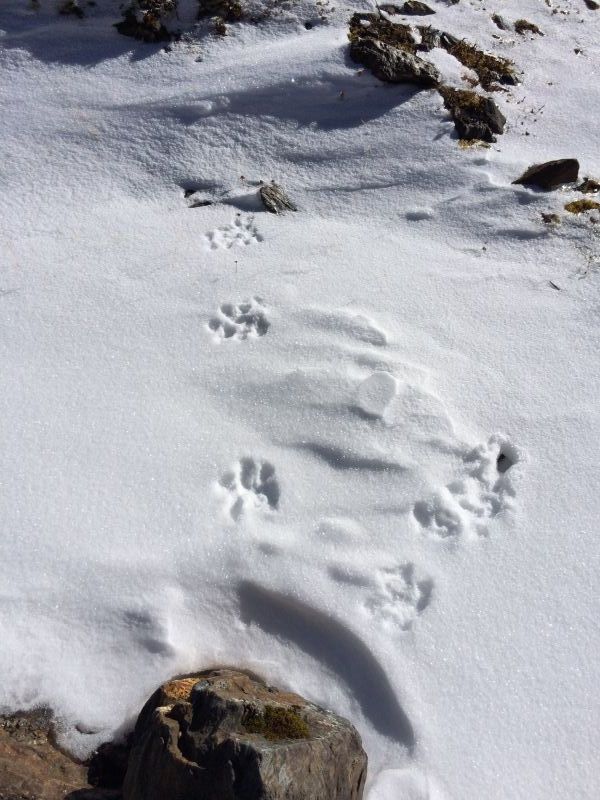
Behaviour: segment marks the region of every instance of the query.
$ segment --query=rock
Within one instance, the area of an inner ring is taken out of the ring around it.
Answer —
[[[565,206],[565,210],[573,214],[581,214],[590,211],[600,210],[600,202],[586,198],[567,203]]]
[[[178,0],[134,0],[131,6],[125,10],[123,20],[115,24],[116,29],[122,34],[149,43],[168,42],[174,37],[168,30],[163,22],[176,13]]]
[[[495,142],[495,134],[503,134],[506,119],[492,98],[483,96],[469,90],[460,90],[445,86],[439,88],[445,106],[451,113],[458,136],[463,140],[480,140],[486,142]]]
[[[575,182],[578,178],[579,166],[579,162],[575,159],[560,159],[533,165],[522,175],[512,183],[533,186],[546,190],[551,190],[563,185]]]
[[[500,30],[507,31],[511,30],[511,26],[500,14],[495,13],[491,16],[492,20]]]
[[[380,41],[369,39],[362,39],[350,44],[350,55],[354,61],[362,64],[370,69],[376,77],[383,81],[394,83],[412,83],[425,87],[437,87],[441,80],[441,75],[435,66],[414,54]]]
[[[517,19],[514,24],[514,28],[517,33],[521,35],[525,35],[525,33],[530,33],[544,36],[542,32],[536,24],[532,23],[525,19]]]
[[[0,716],[0,800],[62,800],[66,797],[77,798],[94,798],[107,800],[116,797],[114,793],[91,789],[86,778],[86,767],[76,762],[56,748],[53,740],[52,713],[45,709],[5,716]]]
[[[423,2],[419,2],[419,0],[407,0],[400,8],[399,13],[406,15],[417,15],[421,16],[434,14],[436,12]]]
[[[588,9],[592,10],[596,10],[600,9],[600,3],[596,0],[585,0],[585,3]]]
[[[600,190],[600,182],[594,179],[588,177],[584,179],[580,185],[576,187],[578,191],[588,194],[597,194]]]
[[[297,207],[290,199],[281,186],[273,182],[261,186],[259,192],[260,196],[265,207],[269,212],[277,214],[281,213],[287,210],[297,211]]]
[[[123,788],[123,800],[309,800],[360,800],[363,795],[367,761],[358,733],[349,722],[308,702],[299,696],[270,687],[253,675],[229,669],[215,669],[171,681],[158,689],[142,709],[135,728],[128,769]]]
[[[84,13],[83,9],[79,6],[79,0],[64,0],[60,4],[58,8],[58,13],[65,16],[71,15],[81,19],[84,17]]]

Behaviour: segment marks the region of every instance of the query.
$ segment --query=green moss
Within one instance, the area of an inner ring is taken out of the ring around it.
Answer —
[[[600,202],[588,199],[582,199],[570,202],[565,205],[565,210],[573,214],[580,214],[587,211],[600,210]]]
[[[255,709],[249,709],[244,716],[243,725],[247,732],[258,734],[271,741],[290,739],[304,739],[309,737],[309,727],[299,713],[291,709],[278,706],[265,706],[263,714]]]

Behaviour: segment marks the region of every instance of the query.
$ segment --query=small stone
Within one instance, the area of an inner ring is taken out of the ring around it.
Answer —
[[[365,39],[350,43],[350,56],[354,61],[362,64],[370,69],[376,77],[383,81],[393,83],[412,83],[425,87],[437,87],[441,80],[441,75],[435,66],[416,55],[401,49],[376,40]]]
[[[529,32],[530,33],[543,36],[542,32],[536,24],[532,23],[525,19],[518,19],[514,24],[515,31],[520,35],[524,35]]]
[[[600,182],[590,178],[585,178],[583,182],[577,187],[577,191],[587,194],[597,194],[600,190]]]
[[[277,214],[284,212],[287,210],[297,211],[297,206],[291,200],[279,184],[272,182],[260,187],[259,193],[265,207],[269,212]]]
[[[238,798],[248,800],[361,800],[366,776],[367,759],[358,734],[350,723],[292,693],[275,690],[253,675],[230,669],[214,669],[167,683],[157,690],[141,711],[133,735],[133,744],[123,790],[123,800],[184,800]]]
[[[592,10],[596,10],[600,9],[600,2],[597,2],[597,0],[585,0],[585,3],[588,9]]]
[[[408,0],[400,7],[400,13],[404,15],[412,15],[421,16],[434,14],[436,12],[425,3],[418,0]]]
[[[548,191],[576,181],[578,177],[579,167],[579,162],[575,159],[559,159],[531,166],[527,171],[512,183],[515,184],[534,186]]]

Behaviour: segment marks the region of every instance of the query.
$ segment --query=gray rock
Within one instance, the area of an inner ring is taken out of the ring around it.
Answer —
[[[560,159],[533,165],[528,169],[517,179],[512,184],[518,184],[534,186],[546,190],[551,190],[570,183],[577,181],[579,170],[579,163],[577,159]]]
[[[142,709],[135,728],[128,769],[123,788],[123,800],[290,800],[361,800],[366,776],[367,759],[358,734],[349,722],[308,702],[297,695],[276,690],[250,674],[229,669],[215,669],[172,681],[159,688]]]
[[[458,136],[462,139],[495,142],[495,134],[502,134],[506,123],[506,119],[492,98],[483,96],[469,90],[462,90],[444,86],[439,89],[446,107],[451,113]]]
[[[350,55],[354,61],[362,64],[370,69],[376,77],[383,81],[394,83],[412,83],[425,87],[437,87],[441,80],[441,75],[435,66],[416,55],[383,42],[369,39],[362,39],[350,44]]]
[[[269,212],[277,214],[284,212],[288,210],[297,211],[297,206],[291,200],[282,188],[282,187],[274,182],[262,185],[259,190],[260,196],[265,207]]]

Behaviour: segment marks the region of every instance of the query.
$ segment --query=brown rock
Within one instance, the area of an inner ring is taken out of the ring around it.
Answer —
[[[579,162],[575,159],[560,159],[533,165],[521,176],[512,183],[533,186],[546,190],[551,190],[563,185],[575,182],[578,178],[579,166]]]
[[[123,794],[124,800],[208,800],[358,800],[362,798],[367,762],[358,733],[349,722],[308,702],[297,695],[272,688],[253,675],[229,669],[215,669],[174,680],[160,687],[143,708],[136,725]]]
[[[0,717],[0,800],[72,800],[116,797],[113,794],[91,790],[86,778],[86,767],[70,758],[58,749],[53,742],[51,711],[43,710]]]
[[[400,7],[400,13],[406,15],[417,15],[421,16],[434,14],[436,12],[426,4],[417,0],[408,0]]]

